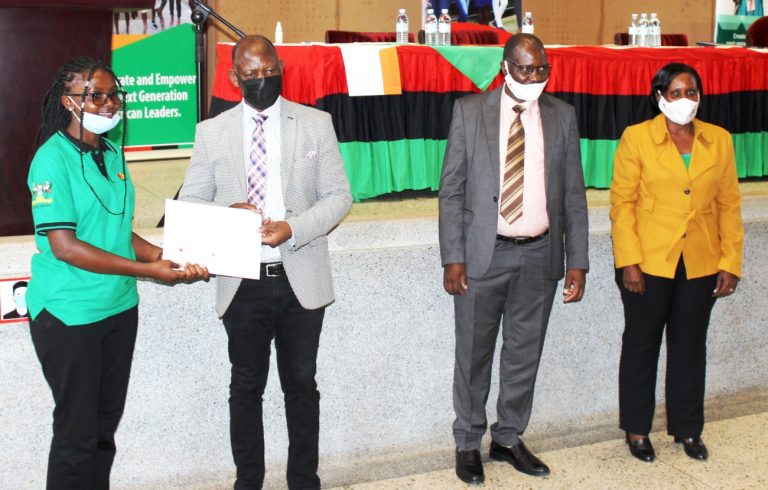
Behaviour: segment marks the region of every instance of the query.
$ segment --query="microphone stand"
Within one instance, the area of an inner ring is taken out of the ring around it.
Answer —
[[[209,15],[213,17],[234,32],[241,38],[246,36],[244,32],[234,26],[204,3],[205,0],[192,0],[195,5],[191,15],[191,20],[195,27],[195,56],[197,87],[197,122],[203,121],[204,107],[204,82],[206,79],[206,73],[204,68],[205,58],[205,38],[204,27]],[[163,215],[156,227],[163,227],[164,223],[165,215]],[[174,196],[174,200],[178,199],[180,188]]]
[[[195,56],[197,87],[197,122],[203,121],[204,109],[204,87],[206,78],[205,63],[205,35],[204,31],[206,22],[210,16],[217,20],[236,34],[241,38],[246,37],[245,33],[233,25],[212,9],[205,4],[205,0],[193,0],[195,6],[190,18],[195,27]]]

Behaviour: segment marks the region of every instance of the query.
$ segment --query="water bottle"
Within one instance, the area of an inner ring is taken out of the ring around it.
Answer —
[[[531,12],[525,12],[524,18],[522,22],[522,30],[521,28],[522,33],[534,34],[534,22],[533,17]]]
[[[396,43],[409,43],[409,31],[408,18],[406,14],[406,9],[400,8],[398,12],[398,15],[396,19]]]
[[[275,31],[274,44],[282,44],[283,42],[283,32],[282,28],[281,23],[279,20],[276,24]]]
[[[448,9],[442,9],[442,12],[438,20],[438,46],[451,46],[451,19],[448,13]]]
[[[427,11],[427,15],[425,19],[424,25],[425,39],[425,44],[429,46],[433,46],[437,44],[437,19],[434,14],[434,10],[430,8]]]
[[[650,36],[652,41],[649,45],[656,47],[661,47],[661,25],[660,20],[657,13],[651,13],[649,24],[650,29]]]
[[[637,34],[637,46],[645,47],[649,46],[648,39],[649,41],[649,24],[648,15],[645,13],[641,13],[640,19],[638,23]]]
[[[638,46],[638,13],[631,13],[631,20],[628,28],[629,46]]]

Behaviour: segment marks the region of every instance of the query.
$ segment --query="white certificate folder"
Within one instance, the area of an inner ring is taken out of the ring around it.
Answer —
[[[250,210],[184,202],[168,199],[165,203],[165,218],[163,252],[163,258],[182,265],[189,263],[203,265],[212,274],[253,279],[259,279],[261,255],[261,215]]]

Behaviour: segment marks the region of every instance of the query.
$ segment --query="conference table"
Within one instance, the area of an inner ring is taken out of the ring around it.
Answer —
[[[499,69],[502,54],[501,46],[468,46],[434,47],[412,44],[385,46],[388,59],[394,63],[395,90],[392,95],[352,95],[347,72],[342,54],[346,45],[302,44],[277,46],[278,54],[285,63],[283,95],[286,99],[313,106],[330,113],[335,127],[355,201],[409,189],[438,189],[443,156],[450,123],[453,102],[462,96],[496,88],[504,82]],[[612,175],[613,155],[624,128],[654,116],[650,100],[650,81],[659,68],[670,62],[682,62],[693,66],[703,78],[703,95],[698,118],[721,126],[732,132],[739,177],[764,177],[768,171],[768,51],[744,48],[674,47],[650,48],[604,46],[547,46],[546,51],[552,69],[546,92],[574,105],[579,123],[581,156],[586,186],[598,188],[609,188]],[[217,44],[218,62],[215,75],[211,116],[237,104],[241,98],[239,90],[230,84],[227,73],[231,68],[232,44]]]

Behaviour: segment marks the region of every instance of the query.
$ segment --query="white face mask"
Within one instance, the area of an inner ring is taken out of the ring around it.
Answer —
[[[520,100],[527,101],[533,101],[538,99],[543,92],[548,80],[548,79],[543,82],[538,83],[524,84],[518,82],[511,76],[509,66],[509,65],[505,59],[507,71],[505,78],[506,85],[515,97]]]
[[[112,118],[87,112],[81,109],[81,113],[84,114],[82,122],[84,128],[94,134],[102,134],[111,130],[117,126],[121,119],[120,112],[116,112]],[[74,111],[73,113],[79,122],[81,120]],[[76,104],[72,98],[68,96],[72,102]]]
[[[672,102],[668,102],[659,91],[659,95],[658,106],[662,113],[670,120],[680,125],[685,125],[691,122],[695,117],[699,103],[698,101],[693,101],[687,98],[682,98]]]

